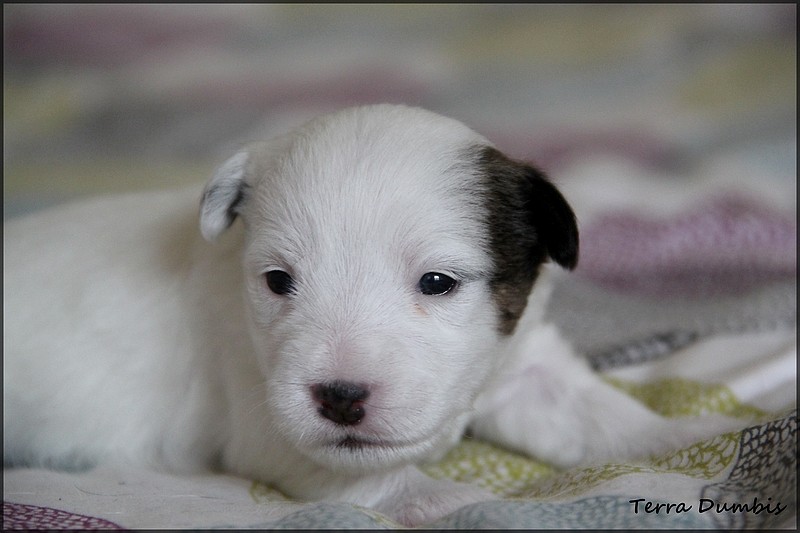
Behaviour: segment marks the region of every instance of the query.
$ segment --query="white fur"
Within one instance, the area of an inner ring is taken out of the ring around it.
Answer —
[[[474,434],[564,465],[654,451],[674,443],[662,439],[671,424],[599,380],[550,325],[540,323],[550,274],[543,272],[514,337],[501,336],[487,278],[492,266],[482,206],[475,201],[476,176],[461,154],[464,147],[489,142],[459,123],[424,111],[396,106],[375,106],[322,118],[281,139],[250,146],[224,163],[209,184],[200,223],[204,242],[196,228],[197,191],[127,195],[57,208],[4,224],[4,462],[78,467],[98,462],[123,461],[180,471],[216,468],[272,483],[293,497],[348,501],[380,510],[409,525],[424,523],[490,495],[478,488],[427,478],[413,464],[438,458],[456,443],[471,420]],[[339,380],[368,384],[370,391],[363,423],[342,427],[320,416],[309,390],[312,384]],[[456,291],[429,297],[416,290],[420,276],[434,270],[462,280]],[[263,275],[274,268],[289,271],[298,286],[295,294],[281,296],[268,291]],[[235,212],[243,222],[226,231],[235,214],[224,212],[244,180],[249,198]],[[373,442],[356,452],[335,445],[348,436]]]

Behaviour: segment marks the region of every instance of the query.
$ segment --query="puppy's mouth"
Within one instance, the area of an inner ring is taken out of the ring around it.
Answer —
[[[353,436],[348,436],[332,444],[336,448],[355,452],[367,449],[386,448],[392,448],[396,446],[391,443],[369,439],[361,438]]]
[[[307,451],[320,463],[329,467],[365,469],[369,470],[378,467],[384,467],[396,465],[425,456],[431,448],[432,444],[430,440],[415,441],[403,439],[399,440],[385,439],[374,436],[368,436],[350,433],[333,436]]]

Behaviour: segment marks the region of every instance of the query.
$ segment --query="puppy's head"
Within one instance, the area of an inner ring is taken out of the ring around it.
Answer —
[[[485,139],[458,122],[415,108],[385,105],[350,109],[314,120],[290,135],[245,149],[223,164],[206,188],[201,209],[201,231],[212,240],[239,217],[245,226],[244,269],[253,340],[267,389],[266,415],[291,444],[315,461],[333,468],[372,468],[418,459],[450,441],[461,429],[474,399],[498,363],[500,342],[514,332],[542,263],[550,259],[569,269],[576,264],[578,249],[577,229],[573,213],[560,194],[536,168],[506,158]]]

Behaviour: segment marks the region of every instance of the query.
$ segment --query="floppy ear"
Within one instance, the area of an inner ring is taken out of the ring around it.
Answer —
[[[200,227],[203,237],[211,242],[230,226],[238,215],[240,206],[247,193],[248,185],[245,180],[249,156],[246,151],[242,151],[229,158],[217,169],[205,188],[201,202],[200,219]]]
[[[547,255],[562,267],[572,270],[578,263],[579,239],[576,219],[573,211],[561,193],[547,178],[543,172],[529,165],[521,165],[527,183],[523,188],[526,199],[525,205],[529,218],[538,235],[539,242],[545,249]]]
[[[505,259],[514,258],[513,265],[524,270],[536,270],[539,264],[549,257],[564,268],[572,269],[577,265],[579,244],[578,229],[574,213],[564,197],[542,172],[528,163],[512,160],[494,148],[482,147],[479,162],[489,180],[488,184],[491,202],[491,224],[494,229],[496,243]]]
[[[578,231],[574,213],[562,195],[543,173],[527,163],[511,160],[494,147],[479,147],[477,164],[486,181],[488,221],[491,248],[495,261],[495,269],[490,283],[500,314],[500,332],[511,335],[525,309],[528,297],[538,276],[541,264],[550,258],[563,267],[570,269],[575,267],[578,257]]]

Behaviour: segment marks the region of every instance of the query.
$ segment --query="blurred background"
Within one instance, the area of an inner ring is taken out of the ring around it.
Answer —
[[[217,165],[241,143],[278,134],[316,114],[355,104],[394,102],[422,106],[459,119],[479,131],[512,156],[535,161],[557,181],[602,168],[668,180],[679,189],[683,181],[713,174],[726,184],[742,175],[774,196],[779,207],[796,213],[796,8],[795,4],[603,5],[409,5],[212,5],[4,5],[4,219],[81,195],[203,183]]]

